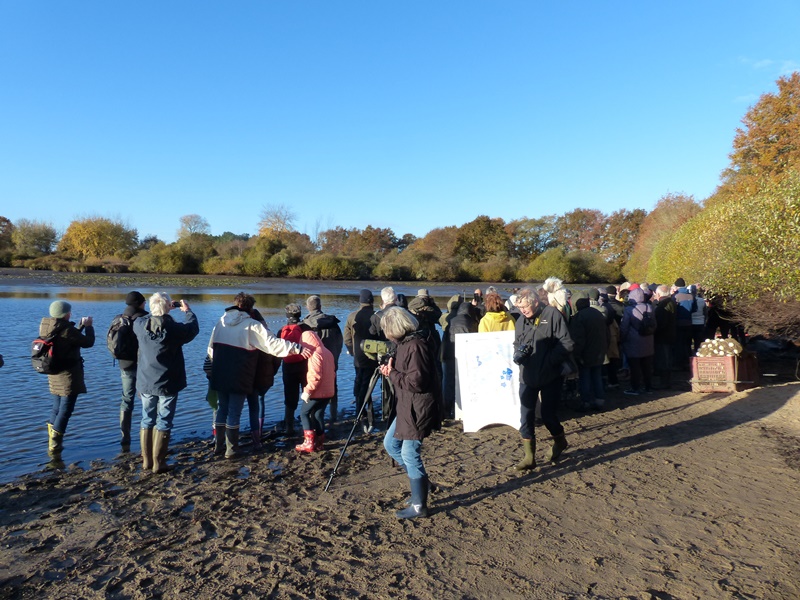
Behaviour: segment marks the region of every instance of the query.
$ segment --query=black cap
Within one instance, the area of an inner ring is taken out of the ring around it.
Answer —
[[[359,294],[359,302],[362,304],[373,304],[374,301],[372,292],[368,289],[362,289]]]

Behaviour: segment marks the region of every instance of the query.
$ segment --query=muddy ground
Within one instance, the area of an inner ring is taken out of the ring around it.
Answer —
[[[617,391],[610,394],[611,410],[583,415],[564,412],[570,447],[558,465],[543,464],[532,474],[519,475],[509,468],[520,456],[518,432],[505,426],[465,435],[455,421],[424,442],[423,458],[438,490],[431,497],[430,518],[400,522],[393,516],[408,494],[407,480],[383,453],[380,434],[356,436],[328,493],[323,490],[350,425],[339,423],[325,453],[301,457],[280,440],[272,440],[265,451],[236,461],[212,460],[209,440],[198,440],[171,448],[169,474],[142,473],[138,456],[26,477],[0,487],[0,598],[493,598],[799,598],[800,589],[800,384],[792,377],[778,377],[762,388],[731,394],[693,394],[687,389],[631,399]],[[538,459],[545,460],[546,431],[539,427]],[[14,451],[6,439],[3,451]]]

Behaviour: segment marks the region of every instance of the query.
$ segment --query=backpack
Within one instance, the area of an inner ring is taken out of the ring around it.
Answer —
[[[109,328],[107,335],[107,347],[113,358],[118,360],[137,361],[138,342],[133,331],[133,320],[126,315],[120,314],[113,319]]]
[[[31,362],[35,371],[42,374],[51,375],[59,373],[64,370],[58,357],[54,352],[54,340],[60,332],[56,331],[49,336],[33,340],[31,347]]]
[[[645,336],[649,335],[653,335],[656,331],[657,326],[655,318],[652,310],[642,312],[642,319],[637,330],[639,334]]]

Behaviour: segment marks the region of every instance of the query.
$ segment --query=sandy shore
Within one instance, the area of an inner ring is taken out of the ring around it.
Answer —
[[[341,424],[328,452],[308,457],[272,442],[266,451],[237,461],[212,460],[209,443],[197,441],[173,448],[168,460],[175,468],[167,475],[142,474],[138,456],[42,476],[30,476],[0,487],[0,598],[568,598],[800,598],[800,382],[785,382],[735,394],[662,393],[632,401],[617,392],[611,396],[613,410],[566,419],[570,448],[559,465],[542,465],[535,473],[519,476],[508,468],[519,458],[518,432],[505,426],[465,435],[454,422],[425,442],[424,459],[438,490],[431,498],[431,518],[412,522],[395,520],[393,514],[407,496],[407,482],[382,451],[381,435],[356,437],[328,493],[322,491],[349,428]],[[540,428],[539,460],[545,455],[545,430]]]

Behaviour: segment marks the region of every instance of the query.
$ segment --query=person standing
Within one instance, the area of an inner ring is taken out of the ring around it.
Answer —
[[[343,334],[339,325],[340,321],[336,316],[323,313],[321,309],[321,299],[317,294],[307,297],[306,304],[309,314],[303,319],[303,323],[309,326],[318,336],[326,348],[331,352],[334,362],[334,370],[338,373],[338,362],[343,346]],[[329,404],[331,422],[336,421],[338,408],[338,384],[335,376],[334,380],[335,390]]]
[[[535,455],[536,446],[535,435],[535,412],[537,399],[541,393],[541,416],[545,426],[554,439],[548,460],[554,463],[568,446],[564,429],[557,416],[557,407],[561,398],[562,375],[562,365],[569,359],[574,346],[565,317],[557,308],[541,303],[538,294],[529,288],[525,288],[518,293],[517,304],[522,316],[516,321],[514,361],[519,365],[521,425],[520,432],[523,444],[524,459],[514,467],[519,471],[528,470],[536,468]]]
[[[252,295],[241,292],[235,296],[233,306],[226,308],[223,315],[213,328],[207,349],[207,356],[211,364],[210,387],[218,393],[218,407],[215,419],[215,455],[224,455],[228,459],[240,456],[239,447],[240,419],[245,400],[256,390],[260,351],[273,356],[282,357],[293,355],[308,357],[312,351],[304,351],[300,344],[278,338],[261,322],[252,317],[255,301]]]
[[[119,336],[117,347],[123,352],[116,358],[121,372],[122,394],[120,406],[120,443],[122,452],[130,452],[132,415],[135,401],[138,343],[131,324],[138,318],[148,314],[145,308],[145,298],[139,291],[132,291],[125,298],[126,309],[113,320],[107,336],[110,340],[113,335]]]
[[[295,450],[302,453],[310,453],[323,450],[324,442],[324,414],[327,405],[334,393],[336,374],[333,355],[324,345],[316,333],[310,330],[305,330],[302,334],[301,344],[304,348],[313,352],[307,361],[306,383],[301,396],[303,403],[301,410],[301,420],[304,432],[304,443],[296,446]]]
[[[285,410],[285,435],[294,436],[295,413],[299,403],[301,390],[306,384],[306,373],[308,368],[305,357],[299,354],[290,353],[283,356],[282,373]],[[302,338],[302,332],[309,327],[300,323],[301,309],[297,303],[290,303],[285,308],[287,323],[278,332],[278,337],[293,343],[299,345]]]
[[[654,310],[657,326],[653,337],[654,341],[654,351],[653,366],[654,372],[659,378],[659,388],[669,390],[672,386],[672,352],[676,342],[676,321],[677,305],[667,285],[661,285],[656,288],[653,296],[655,303]]]
[[[581,294],[575,301],[576,312],[569,324],[569,331],[574,343],[574,357],[578,366],[579,386],[581,401],[579,410],[583,411],[594,410],[602,410],[605,403],[605,394],[602,376],[602,368],[607,355],[609,335],[606,314],[592,307],[590,298]]]
[[[143,464],[143,469],[161,473],[167,470],[166,458],[179,392],[187,386],[184,355],[181,347],[192,341],[200,331],[196,317],[185,300],[173,303],[169,295],[162,292],[156,292],[149,299],[150,314],[136,319],[133,326],[139,347],[136,382],[142,401],[142,417],[140,435]],[[185,323],[177,323],[169,313],[173,307],[179,307],[185,316]]]
[[[652,391],[652,382],[653,358],[655,353],[654,334],[657,329],[657,321],[653,306],[645,302],[644,291],[640,288],[636,288],[630,292],[620,328],[622,346],[630,367],[630,388],[622,392],[627,395],[635,396]],[[645,321],[653,319],[653,330],[648,332]]]
[[[369,402],[368,410],[368,423],[367,427],[371,429],[373,424],[372,404],[371,399],[366,397],[372,375],[378,366],[378,362],[367,357],[361,348],[361,342],[365,339],[371,339],[370,330],[371,318],[374,313],[373,304],[374,300],[372,292],[367,289],[362,289],[359,294],[360,309],[349,314],[346,321],[343,341],[348,353],[352,356],[355,370],[355,374],[353,390],[357,414],[361,409],[362,403]]]
[[[397,306],[386,310],[381,320],[381,328],[388,339],[397,345],[396,356],[380,367],[381,374],[390,379],[395,389],[397,415],[388,428],[384,438],[384,447],[389,455],[407,471],[411,490],[411,499],[407,508],[396,512],[396,517],[402,519],[428,516],[427,503],[430,482],[421,457],[422,440],[441,426],[440,395],[441,384],[436,366],[436,357],[427,341],[418,330],[419,324],[412,314]]]
[[[501,297],[495,292],[490,292],[485,297],[485,312],[479,323],[478,332],[514,331],[515,327],[515,321],[506,310]]]
[[[81,348],[89,348],[94,345],[95,339],[92,317],[82,317],[78,328],[70,319],[72,308],[68,302],[59,300],[51,303],[49,307],[49,316],[42,319],[39,329],[39,336],[43,338],[54,336],[52,353],[56,357],[61,370],[57,373],[48,375],[49,390],[53,397],[51,416],[47,423],[50,453],[56,455],[63,451],[63,437],[74,410],[78,395],[86,393],[83,360],[81,356]]]

